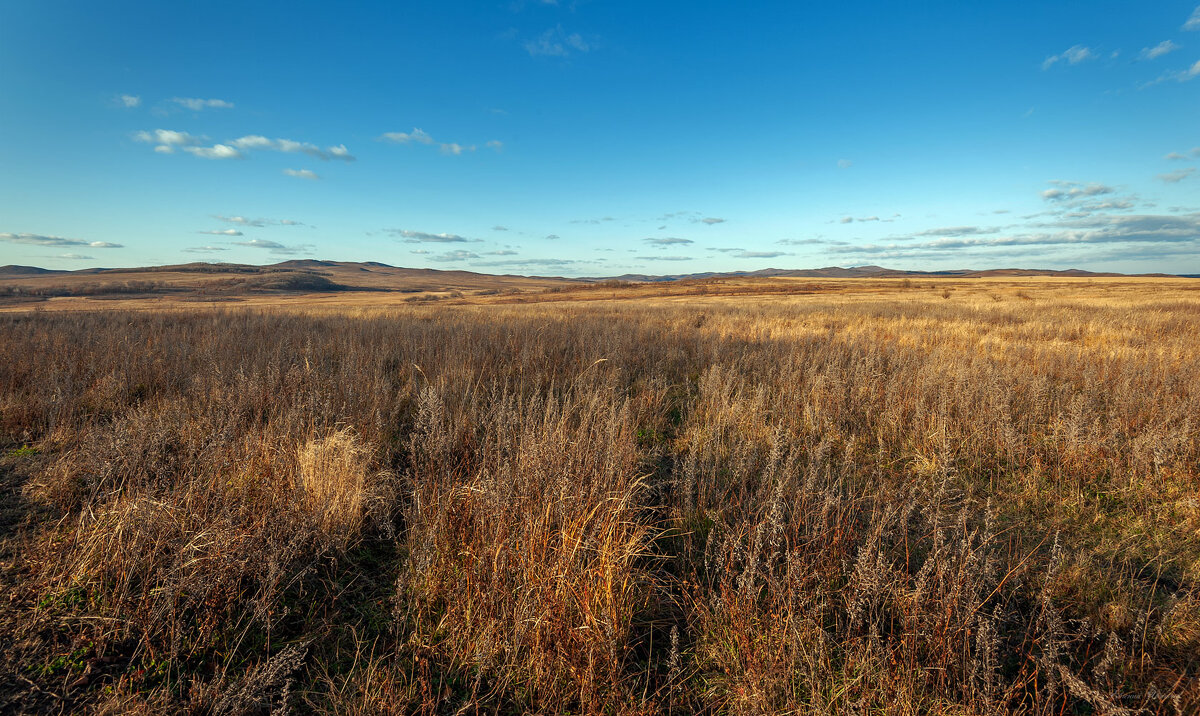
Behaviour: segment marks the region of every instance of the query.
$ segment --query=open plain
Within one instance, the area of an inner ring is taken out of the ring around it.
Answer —
[[[1200,280],[1005,276],[973,278],[732,278],[646,284],[537,281],[425,291],[252,292],[221,303],[187,295],[67,296],[7,304],[0,318],[0,472],[3,476],[0,710],[241,713],[289,707],[324,713],[1196,713],[1200,691]]]

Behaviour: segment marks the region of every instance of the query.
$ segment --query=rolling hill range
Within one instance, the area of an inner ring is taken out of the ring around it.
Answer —
[[[0,266],[0,305],[55,303],[61,309],[96,301],[250,302],[254,303],[319,301],[329,303],[352,301],[380,304],[410,301],[488,297],[492,300],[567,300],[588,295],[592,301],[603,296],[596,289],[617,289],[623,299],[653,294],[684,296],[700,293],[724,295],[813,291],[815,285],[796,283],[800,280],[824,282],[824,291],[841,281],[904,279],[918,280],[1035,279],[1040,277],[1070,279],[1124,276],[1078,270],[998,269],[988,270],[906,271],[877,266],[831,267],[812,269],[766,269],[755,271],[660,275],[629,274],[612,277],[573,278],[483,274],[468,271],[403,268],[376,262],[347,262],[306,259],[263,265],[204,263],[128,268],[96,268],[68,271],[25,266]],[[1143,277],[1171,278],[1162,273]]]

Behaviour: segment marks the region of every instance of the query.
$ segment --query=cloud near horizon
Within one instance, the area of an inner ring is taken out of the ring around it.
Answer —
[[[18,233],[0,232],[0,240],[9,243],[53,247],[79,246],[84,247],[113,249],[125,247],[121,244],[104,241],[91,241],[54,236],[25,233]]]
[[[250,248],[263,249],[275,254],[288,255],[292,255],[309,252],[314,248],[310,245],[302,245],[290,246],[272,240],[256,239],[251,239],[246,241],[231,242],[235,245]]]

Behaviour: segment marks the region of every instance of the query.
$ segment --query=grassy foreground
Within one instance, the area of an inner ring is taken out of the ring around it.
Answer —
[[[1043,291],[977,284],[967,290],[901,283],[860,295],[415,306],[366,311],[29,312],[0,314],[0,644],[0,711],[128,713],[727,713],[1195,713],[1200,706],[1200,297],[1193,280],[1142,284],[1060,283]]]

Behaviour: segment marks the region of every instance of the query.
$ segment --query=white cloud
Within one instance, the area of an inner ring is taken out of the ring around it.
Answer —
[[[282,170],[282,173],[288,176],[310,180],[317,180],[321,177],[312,171],[307,169],[289,169],[291,168]]]
[[[503,150],[504,145],[502,141],[496,140],[490,140],[485,143],[486,147],[498,152]]]
[[[381,135],[380,139],[400,144],[417,143],[429,145],[434,143],[432,136],[418,128],[413,128],[412,132],[388,132]]]
[[[1196,170],[1193,168],[1186,168],[1184,169],[1157,175],[1157,178],[1168,183],[1176,183],[1180,182],[1192,174]]]
[[[141,102],[140,96],[124,94],[118,96],[116,101],[122,106],[126,108],[134,108],[140,106]]]
[[[65,254],[61,254],[54,257],[59,259],[78,260],[91,260],[95,257],[88,255],[84,255],[72,253],[67,253]]]
[[[60,247],[75,246],[95,248],[123,248],[123,245],[115,243],[102,241],[91,241],[48,235],[42,235],[26,233],[18,233],[0,232],[0,241],[9,243],[53,247]]]
[[[1196,147],[1182,153],[1176,152],[1172,152],[1163,157],[1168,160],[1186,160],[1190,158],[1200,158],[1200,147]]]
[[[183,151],[201,158],[218,160],[223,159],[241,159],[245,156],[234,147],[223,144],[216,144],[210,147],[189,146],[183,147]]]
[[[1194,31],[1200,30],[1200,6],[1198,6],[1191,14],[1182,27],[1183,30]]]
[[[678,237],[665,237],[661,238],[647,238],[643,240],[646,243],[659,246],[680,245],[686,245],[694,243],[694,240]]]
[[[1181,47],[1170,40],[1164,40],[1157,45],[1151,48],[1143,48],[1140,54],[1141,59],[1152,60],[1167,54]]]
[[[194,145],[198,144],[204,140],[204,136],[196,136],[185,132],[161,129],[156,129],[151,132],[143,130],[133,134],[134,141],[152,143],[170,148]]]
[[[473,145],[465,146],[454,143],[440,143],[440,150],[445,154],[456,155],[460,155],[465,151],[473,152],[477,148]]]
[[[850,168],[853,164],[853,161],[848,159],[839,159],[837,162],[837,166],[842,169]]]
[[[200,247],[191,247],[183,249],[184,252],[193,253],[210,253],[229,250],[227,247],[207,246],[202,246]]]
[[[693,260],[693,257],[687,256],[665,255],[643,255],[641,256],[637,256],[635,259],[651,261],[688,261]]]
[[[234,229],[225,229],[223,230],[216,230],[200,231],[196,233],[211,235],[232,236],[242,236],[244,232]]]
[[[168,100],[190,110],[199,111],[207,108],[230,109],[234,107],[232,103],[219,99],[183,98],[175,97]]]
[[[1042,69],[1047,70],[1058,62],[1063,61],[1071,65],[1075,65],[1088,60],[1098,57],[1090,48],[1080,45],[1075,45],[1060,54],[1047,57],[1042,64]]]
[[[269,149],[273,148],[273,141],[260,135],[249,135],[233,140],[232,144],[242,149]]]

